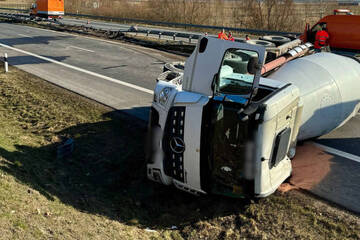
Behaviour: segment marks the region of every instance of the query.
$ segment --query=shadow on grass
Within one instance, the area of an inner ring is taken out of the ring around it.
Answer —
[[[88,124],[84,124],[68,128],[58,133],[57,136],[63,136],[72,137],[75,141],[73,156],[65,160],[57,160],[56,155],[57,143],[38,148],[20,145],[16,146],[17,151],[9,152],[0,148],[0,155],[9,161],[0,168],[38,191],[50,200],[57,198],[64,203],[72,206],[81,211],[93,214],[100,214],[129,225],[137,225],[159,229],[164,229],[175,225],[180,228],[199,220],[209,219],[220,216],[225,216],[243,211],[249,200],[231,199],[216,196],[196,197],[170,187],[164,186],[148,181],[146,177],[146,166],[144,154],[144,141],[146,133],[146,127],[136,119],[128,115],[113,112],[109,114],[111,120]]]

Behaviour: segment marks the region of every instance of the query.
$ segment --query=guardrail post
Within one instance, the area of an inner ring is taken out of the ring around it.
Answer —
[[[8,71],[8,56],[6,52],[4,55],[4,63],[5,73],[9,72]]]

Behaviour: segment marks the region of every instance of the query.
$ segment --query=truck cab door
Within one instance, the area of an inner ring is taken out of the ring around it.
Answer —
[[[310,31],[310,27],[309,23],[306,23],[304,32],[303,33],[300,37],[300,40],[304,43],[308,42]]]
[[[260,66],[264,63],[265,55],[265,48],[261,46],[247,44],[245,43],[235,42],[209,37],[202,37],[193,53],[188,59],[185,64],[185,68],[183,82],[183,90],[202,94],[206,96],[211,96],[215,93],[213,88],[215,81],[219,80],[221,70],[223,61],[227,56],[231,56],[227,60],[227,67],[223,71],[224,74],[231,74],[231,72],[239,77],[242,73],[244,78],[248,71],[247,65],[251,56],[247,53],[251,53],[257,60],[255,65]],[[251,80],[251,93],[246,93],[244,97],[249,98],[253,89],[259,88],[258,87],[260,76],[260,69],[256,69]],[[240,52],[244,50],[244,54]],[[250,77],[248,76],[248,80],[250,81]]]
[[[307,37],[308,35],[308,42],[310,42],[314,44],[317,32],[322,30],[322,27],[327,25],[326,24],[325,22],[320,22],[318,23],[311,28],[308,32]]]
[[[30,9],[30,16],[35,16],[37,13],[37,4],[36,3],[32,3]]]

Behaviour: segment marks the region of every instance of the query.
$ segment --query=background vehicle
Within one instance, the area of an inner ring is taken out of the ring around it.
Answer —
[[[64,0],[37,0],[36,3],[33,3],[30,10],[30,16],[32,17],[53,18],[61,18],[64,14]]]
[[[316,33],[322,29],[322,26],[326,26],[328,32],[330,36],[329,42],[331,49],[339,50],[352,51],[360,52],[360,15],[354,15],[348,10],[334,10],[334,15],[330,15],[323,18],[316,24],[310,29],[309,24],[306,24],[306,28],[304,33],[301,37],[303,42],[309,42],[314,43]]]

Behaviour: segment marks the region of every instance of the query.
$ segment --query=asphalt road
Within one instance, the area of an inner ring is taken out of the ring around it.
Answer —
[[[100,40],[24,26],[4,23],[0,23],[0,43],[25,51],[21,52],[0,46],[0,53],[7,52],[9,56],[8,60],[10,64],[41,77],[51,82],[117,109],[130,112],[143,119],[147,119],[147,112],[142,109],[150,105],[156,77],[162,72],[164,62],[179,60],[180,57],[137,46]],[[121,83],[127,83],[135,85],[129,87]],[[143,88],[138,90],[136,86]],[[54,61],[49,63],[48,59]]]
[[[290,179],[290,183],[302,189],[309,191],[314,194],[360,214],[360,115],[358,115],[343,126],[326,135],[312,141],[308,141],[300,144],[297,149],[297,153],[293,161],[293,173]]]
[[[180,60],[183,58],[177,56],[142,47],[79,36],[0,22],[0,54],[7,52],[9,56],[9,63],[19,68],[36,75],[53,83],[112,107],[134,115],[147,121],[148,115],[148,110],[152,100],[152,91],[155,85],[155,79],[162,70],[164,62]],[[328,199],[360,214],[360,115],[342,127],[316,141],[316,149],[314,150],[312,143],[300,146],[294,165],[294,174],[293,183],[323,198]],[[313,174],[314,178],[305,178],[303,173]]]

